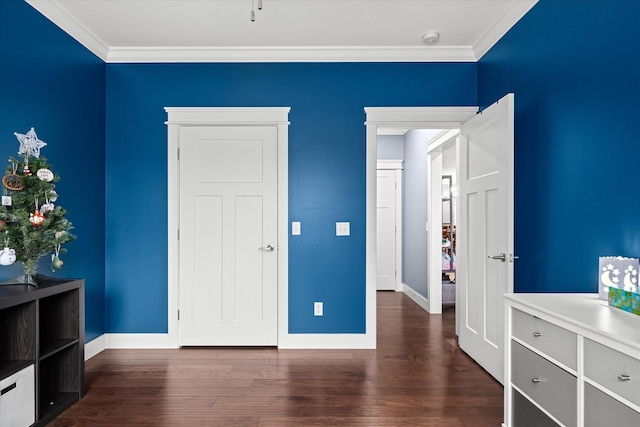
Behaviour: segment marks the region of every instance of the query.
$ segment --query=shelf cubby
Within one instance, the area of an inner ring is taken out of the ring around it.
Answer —
[[[35,416],[35,427],[44,426],[59,414],[81,398],[84,394],[84,279],[54,279],[38,275],[38,287],[21,284],[0,284],[0,381],[32,365],[35,369],[35,382],[32,393],[34,400],[31,416]],[[11,411],[22,411],[23,407],[11,407]],[[0,416],[0,425],[3,424],[4,411]]]

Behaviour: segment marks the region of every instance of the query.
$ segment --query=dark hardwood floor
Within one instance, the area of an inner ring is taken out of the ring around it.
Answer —
[[[279,426],[500,426],[503,416],[503,387],[457,347],[454,334],[454,309],[445,309],[443,315],[430,316],[402,293],[378,292],[378,350],[280,350],[272,348],[191,348],[172,350],[106,350],[86,362],[86,396],[52,422],[49,426]]]

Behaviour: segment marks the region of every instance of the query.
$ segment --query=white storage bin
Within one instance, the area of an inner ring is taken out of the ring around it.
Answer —
[[[8,377],[0,380],[0,426],[5,427],[28,427],[35,423],[35,384],[34,365],[32,364]]]

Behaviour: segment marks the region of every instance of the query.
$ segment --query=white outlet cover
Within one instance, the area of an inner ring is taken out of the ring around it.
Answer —
[[[336,222],[336,236],[349,236],[350,234],[350,223],[348,222]]]

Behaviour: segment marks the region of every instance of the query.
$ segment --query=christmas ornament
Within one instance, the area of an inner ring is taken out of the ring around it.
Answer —
[[[22,190],[24,187],[20,176],[13,174],[8,174],[2,177],[2,185],[9,190],[16,191]]]
[[[63,261],[57,256],[56,255],[52,261],[52,267],[56,270],[62,269]]]
[[[58,244],[55,249],[55,253],[53,255],[52,253],[51,271],[61,270],[63,264],[63,261],[59,258],[59,254],[61,245],[59,244]]]
[[[14,191],[18,191],[24,188],[21,177],[16,174],[18,165],[12,161],[12,173],[6,175],[1,179],[2,184],[6,189]]]
[[[56,206],[52,203],[44,203],[40,208],[40,212],[41,214],[45,214],[47,212],[53,211],[55,207]]]
[[[20,147],[18,151],[19,155],[24,155],[27,160],[30,155],[36,158],[40,158],[40,149],[48,144],[38,139],[33,127],[25,134],[20,134],[14,131],[14,134],[17,138],[20,143]],[[26,164],[24,168],[28,168]]]
[[[66,233],[67,235],[67,232],[63,230],[64,231],[59,231],[55,233],[55,238],[58,239],[65,235]]]
[[[11,196],[2,196],[2,206],[12,206],[12,200]]]
[[[36,226],[41,226],[45,219],[45,216],[37,210],[35,212],[30,214],[29,220],[32,225],[38,227]]]
[[[41,181],[51,182],[53,180],[54,176],[53,172],[51,170],[44,168],[37,170],[36,174]]]
[[[40,207],[40,213],[44,214],[47,212],[53,211],[55,207],[53,203],[51,203],[49,198],[48,198],[46,194],[45,195],[45,201],[47,202]]]
[[[16,255],[15,250],[5,246],[5,248],[4,249],[0,251],[0,265],[6,266],[14,264],[16,260]]]
[[[28,164],[25,164],[23,170],[23,174],[26,176],[31,176],[32,174],[28,166]]]
[[[51,189],[48,195],[48,197],[50,202],[54,202],[57,200],[58,196],[58,195],[55,190]]]
[[[53,271],[54,270],[59,270],[62,268],[63,262],[59,257],[60,256],[57,255],[53,256],[51,266]]]
[[[2,231],[6,225],[6,222],[5,221],[0,219],[0,231]]]

